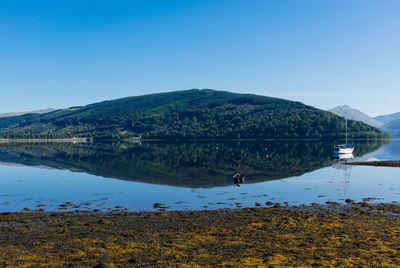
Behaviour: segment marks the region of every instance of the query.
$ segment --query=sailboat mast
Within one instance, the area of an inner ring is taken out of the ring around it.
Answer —
[[[346,128],[345,137],[345,143],[347,147],[347,118],[345,115],[345,124]]]

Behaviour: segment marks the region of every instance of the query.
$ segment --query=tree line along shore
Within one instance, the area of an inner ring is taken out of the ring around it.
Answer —
[[[20,143],[29,142],[35,142],[39,143],[46,142],[88,142],[92,140],[89,138],[29,138],[31,139],[25,138],[18,138],[12,139],[0,138],[0,143],[5,143],[22,142]]]

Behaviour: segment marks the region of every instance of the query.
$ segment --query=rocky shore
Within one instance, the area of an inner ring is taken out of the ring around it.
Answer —
[[[184,212],[143,212],[139,213],[71,212],[54,213],[48,212],[4,213],[0,214],[0,267],[11,266],[33,267],[42,266],[54,267],[67,266],[102,267],[237,267],[322,266],[336,266],[343,267],[354,266],[385,267],[400,266],[400,206],[393,204],[371,205],[365,202],[357,203],[348,200],[346,205],[335,204],[292,207],[282,207],[277,204],[267,208],[247,208],[243,209]]]
[[[341,164],[352,165],[359,165],[374,166],[391,167],[400,167],[400,161],[368,161],[364,162],[346,162]]]

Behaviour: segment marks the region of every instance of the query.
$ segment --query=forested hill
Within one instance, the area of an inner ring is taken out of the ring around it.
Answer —
[[[15,138],[29,138],[46,137],[50,138],[77,137],[91,137],[101,139],[122,139],[135,137],[150,138],[181,139],[228,139],[247,138],[251,139],[274,138],[337,138],[344,137],[345,127],[345,122],[343,118],[329,112],[320,110],[300,103],[277,98],[204,89],[187,90],[125,98],[97,103],[81,107],[74,107],[43,114],[30,114],[13,117],[0,118],[0,136]],[[388,137],[378,129],[360,122],[350,120],[348,124],[349,130],[349,137],[365,138]]]

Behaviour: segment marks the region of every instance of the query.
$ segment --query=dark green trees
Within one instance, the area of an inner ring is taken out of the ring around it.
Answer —
[[[276,98],[211,90],[195,90],[189,90],[125,98],[93,104],[83,107],[75,107],[40,115],[34,114],[0,119],[0,136],[23,137],[93,137],[99,139],[127,139],[140,136],[144,138],[155,139],[252,139],[285,138],[337,138],[344,137],[345,124],[344,119],[329,112],[324,111],[299,103]],[[389,137],[378,129],[357,121],[348,121],[350,138],[374,138]]]

